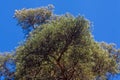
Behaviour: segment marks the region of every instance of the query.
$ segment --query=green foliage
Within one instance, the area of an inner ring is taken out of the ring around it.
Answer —
[[[116,45],[114,43],[110,43],[110,44],[103,42],[98,43],[100,44],[100,46],[110,54],[110,57],[115,59],[118,67],[117,68],[120,72],[120,49],[116,49]]]
[[[76,18],[69,15],[70,16],[62,16],[55,20],[53,20],[49,23],[44,24],[36,28],[30,35],[26,42],[17,48],[16,53],[16,58],[17,62],[16,63],[17,67],[16,76],[16,80],[92,80],[97,76],[101,76],[103,77],[106,73],[107,72],[116,72],[116,64],[114,59],[110,57],[110,53],[105,50],[101,48],[100,44],[94,41],[90,31],[90,23],[85,18],[80,16],[76,17]]]
[[[14,17],[18,20],[18,24],[22,27],[22,29],[29,32],[31,29],[35,29],[38,25],[48,22],[46,21],[49,20],[52,15],[52,11],[54,7],[52,5],[48,5],[47,7],[38,8],[34,9],[30,8],[32,9],[28,9],[16,10],[15,12],[15,16]]]
[[[13,57],[14,55],[11,53],[1,53],[0,56],[0,75],[2,76],[6,76],[5,79],[7,80],[11,80],[15,75],[14,74],[15,70],[13,71],[10,70],[9,66],[6,65],[8,64],[12,63],[10,64],[15,64],[15,61]]]

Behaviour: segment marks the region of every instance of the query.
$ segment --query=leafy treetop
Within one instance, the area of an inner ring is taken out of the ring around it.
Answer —
[[[110,54],[106,51],[100,47],[100,45],[96,42],[94,40],[91,34],[89,21],[88,21],[83,17],[79,16],[75,18],[76,17],[68,16],[62,16],[58,19],[54,20],[49,23],[44,24],[36,28],[31,34],[24,44],[19,47],[16,51],[17,67],[16,75],[16,79],[22,79],[20,80],[26,79],[31,79],[50,80],[91,80],[95,78],[97,77],[95,76],[105,76],[106,72],[116,72],[116,66],[115,61],[114,59],[109,57]]]

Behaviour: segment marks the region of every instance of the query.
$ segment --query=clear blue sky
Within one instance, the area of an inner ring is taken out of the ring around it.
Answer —
[[[13,50],[18,46],[19,42],[23,41],[24,39],[23,33],[20,27],[16,25],[17,23],[15,19],[13,19],[14,12],[16,9],[29,8],[34,8],[42,6],[46,6],[49,4],[53,4],[55,7],[54,13],[57,14],[63,14],[67,12],[72,13],[70,14],[76,15],[80,14],[83,15],[92,22],[94,26],[93,25],[93,30],[92,32],[96,41],[104,41],[110,43],[116,43],[119,48],[120,46],[120,41],[119,43],[120,37],[119,38],[120,30],[120,0],[1,0],[0,3],[0,52],[11,51]],[[117,80],[115,79],[111,78],[113,79],[111,80]]]
[[[13,19],[14,12],[16,9],[29,8],[34,8],[42,6],[45,6],[49,4],[53,4],[55,7],[54,13],[57,14],[63,14],[67,12],[69,12],[74,15],[78,15],[79,14],[83,15],[92,22],[94,26],[93,27],[93,33],[95,40],[100,41],[104,41],[109,43],[113,42],[117,44],[118,47],[120,47],[120,42],[119,44],[120,36],[119,38],[120,30],[120,21],[119,23],[120,15],[120,0],[83,0],[59,0],[61,1],[55,0],[13,0],[15,1],[7,0],[1,0],[0,5],[0,52],[9,51],[13,50],[18,44],[20,42],[23,40],[23,35],[22,31],[20,27],[16,25],[17,23],[15,19]]]

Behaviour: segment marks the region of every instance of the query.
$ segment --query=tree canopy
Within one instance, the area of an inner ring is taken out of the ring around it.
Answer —
[[[54,6],[50,5],[49,6],[40,8],[32,9],[28,9],[16,10],[15,15],[14,17],[18,20],[18,24],[20,25],[23,30],[28,31],[26,32],[28,33],[24,35],[29,35],[23,43],[16,48],[15,53],[14,55],[0,55],[0,72],[2,72],[7,76],[6,79],[10,79],[14,77],[15,80],[98,80],[98,78],[102,78],[102,80],[107,79],[106,74],[107,72],[112,73],[117,73],[120,68],[119,63],[120,65],[120,58],[119,56],[120,50],[118,50],[111,44],[96,42],[93,37],[91,31],[91,27],[90,23],[87,19],[80,15],[76,17],[70,14],[61,15],[57,15],[53,14],[53,7]],[[16,72],[10,72],[9,68],[7,66],[6,68],[6,63],[14,63],[16,67]],[[6,70],[7,74],[4,73]]]
[[[100,45],[94,40],[91,34],[89,21],[87,20],[83,17],[82,16],[74,17],[70,15],[66,16],[62,16],[55,20],[53,20],[49,23],[46,23],[42,25],[37,27],[30,35],[29,37],[24,44],[19,47],[16,51],[17,67],[16,75],[16,79],[25,80],[29,79],[44,80],[91,80],[96,78],[96,76],[105,76],[106,72],[116,72],[116,64],[114,59],[110,57],[110,56],[109,52],[102,49]]]
[[[35,29],[38,25],[48,22],[49,19],[50,21],[50,19],[53,14],[52,12],[54,7],[53,5],[47,5],[49,6],[34,9],[30,8],[32,9],[25,9],[25,8],[21,10],[16,10],[14,16],[14,18],[18,20],[18,26],[19,24],[22,28],[22,29],[26,31],[26,35],[27,34],[32,30],[30,29]]]
[[[14,78],[15,74],[14,75],[15,71],[15,61],[13,57],[14,57],[13,53],[9,54],[11,53],[1,53],[0,56],[0,77],[2,76],[4,78],[8,80],[12,80]],[[2,78],[0,78],[0,79],[1,79]]]

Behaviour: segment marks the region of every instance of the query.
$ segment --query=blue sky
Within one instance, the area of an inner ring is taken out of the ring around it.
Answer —
[[[15,1],[7,0],[1,0],[0,5],[1,6],[0,9],[0,52],[9,51],[13,50],[18,46],[19,42],[20,42],[24,39],[22,30],[21,29],[18,25],[17,27],[17,23],[15,19],[13,19],[14,12],[16,9],[29,8],[34,8],[42,6],[45,6],[49,4],[53,4],[55,7],[54,13],[57,14],[63,14],[67,12],[69,12],[74,15],[78,15],[79,14],[84,16],[88,19],[93,23],[93,32],[92,30],[95,40],[100,41],[104,41],[109,43],[113,42],[117,44],[118,47],[120,47],[120,42],[119,44],[120,37],[119,39],[120,29],[119,25],[120,26],[119,22],[120,16],[120,0],[83,0],[63,0],[57,1],[59,0],[13,0]]]
[[[23,41],[24,39],[23,33],[21,28],[17,25],[17,21],[14,19],[13,18],[14,12],[16,9],[29,8],[34,8],[42,6],[46,6],[49,4],[53,4],[55,7],[54,13],[57,14],[63,14],[67,12],[68,12],[76,16],[77,15],[79,14],[84,16],[88,19],[93,23],[93,30],[92,32],[96,41],[104,41],[110,43],[116,43],[116,44],[119,49],[120,45],[120,41],[119,43],[120,37],[119,38],[120,30],[120,0],[1,0],[0,3],[0,52],[3,52],[15,50],[15,46],[16,48],[19,44],[19,43]],[[113,77],[112,76],[112,80],[115,80],[117,79],[113,79]]]

